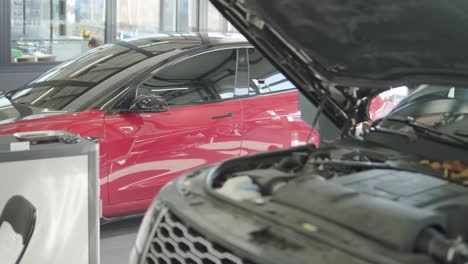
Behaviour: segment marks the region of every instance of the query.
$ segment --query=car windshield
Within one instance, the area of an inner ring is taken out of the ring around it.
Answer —
[[[379,123],[380,127],[407,132],[412,129],[403,122],[396,122],[394,118],[409,118],[413,121],[445,133],[448,133],[460,136],[466,136],[468,133],[468,88],[459,87],[428,85],[422,85],[413,90],[410,94],[397,105],[383,121]]]
[[[146,39],[139,39],[126,42],[120,41],[113,44],[107,44],[91,50],[83,54],[76,58],[62,64],[45,73],[24,87],[13,92],[9,96],[14,102],[31,106],[53,110],[68,110],[67,106],[82,95],[95,87],[100,83],[126,69],[146,59],[172,51],[176,49],[183,49],[191,47],[199,43],[195,41],[185,41],[180,43],[172,41],[162,41],[157,38],[148,38]]]

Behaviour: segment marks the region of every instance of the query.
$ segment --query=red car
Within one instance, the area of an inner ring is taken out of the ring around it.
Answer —
[[[319,134],[303,122],[298,109],[298,92],[292,84],[242,38],[224,35],[215,37],[204,34],[191,35],[172,35],[119,42],[98,47],[49,71],[22,88],[6,93],[0,100],[0,134],[44,130],[66,130],[100,142],[100,186],[103,214],[103,218],[114,218],[143,212],[149,205],[162,186],[176,177],[194,169],[217,163],[223,160],[262,151],[287,148],[307,143],[318,144]]]

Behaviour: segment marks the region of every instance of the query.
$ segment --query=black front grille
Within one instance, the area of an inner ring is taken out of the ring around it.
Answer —
[[[252,264],[252,263],[235,255],[225,248],[216,243],[209,241],[202,235],[193,229],[184,224],[181,220],[167,210],[162,210],[159,216],[153,232],[152,240],[145,258],[145,263],[150,264]]]

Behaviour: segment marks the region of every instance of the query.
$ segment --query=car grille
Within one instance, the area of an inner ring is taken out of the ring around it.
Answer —
[[[154,234],[146,256],[144,261],[148,264],[239,264],[254,264],[237,256],[225,248],[216,243],[209,241],[202,235],[193,229],[187,226],[173,214],[167,210],[161,210],[156,226],[153,230]]]

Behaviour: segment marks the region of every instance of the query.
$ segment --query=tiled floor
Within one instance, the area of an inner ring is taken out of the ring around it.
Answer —
[[[101,226],[101,264],[127,264],[128,262],[130,251],[135,241],[137,232],[142,218],[137,218],[135,219],[127,220],[108,224]]]

